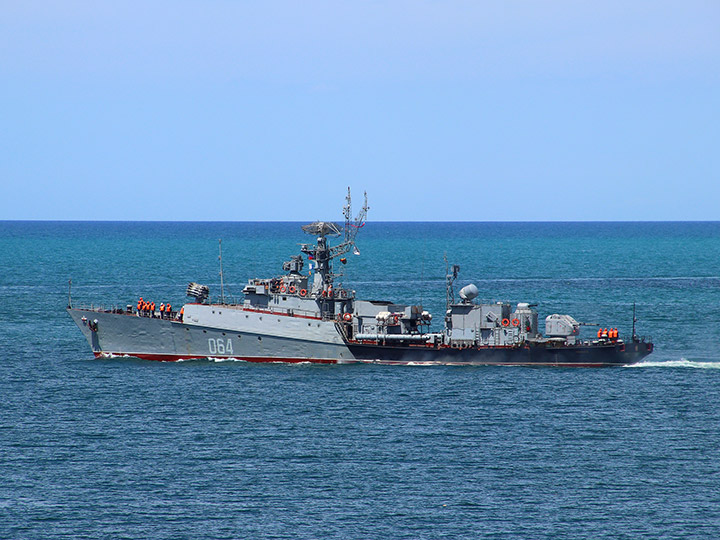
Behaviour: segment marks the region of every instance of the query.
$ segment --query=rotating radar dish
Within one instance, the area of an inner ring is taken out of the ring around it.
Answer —
[[[310,224],[302,226],[302,229],[305,233],[317,236],[340,236],[342,233],[342,229],[338,224],[331,222],[317,221]]]

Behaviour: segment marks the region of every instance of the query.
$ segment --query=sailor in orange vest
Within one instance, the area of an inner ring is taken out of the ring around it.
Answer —
[[[181,311],[180,309],[178,320],[182,322],[183,321],[184,311],[184,307],[181,307]]]
[[[155,316],[155,304],[156,303],[152,302],[150,304],[150,316],[153,317]]]
[[[602,329],[598,329],[597,336],[597,337],[599,340],[602,336]]]
[[[143,302],[143,298],[141,296],[137,303],[137,310],[139,316],[142,309]]]
[[[168,319],[172,318],[171,317],[171,304],[167,303],[169,304],[166,304],[166,314]]]
[[[161,303],[160,306],[160,318],[164,318],[165,307],[164,303]]]

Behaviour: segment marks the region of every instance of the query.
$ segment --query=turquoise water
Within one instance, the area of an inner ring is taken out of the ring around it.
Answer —
[[[73,302],[123,306],[139,296],[180,306],[189,280],[207,284],[219,295],[217,240],[222,237],[226,294],[238,296],[246,279],[281,274],[281,264],[308,238],[293,223],[88,223],[0,222],[1,361],[0,366],[0,538],[712,538],[720,536],[720,270],[720,223],[369,223],[358,235],[359,257],[349,254],[343,282],[364,298],[424,303],[440,324],[445,303],[443,254],[462,267],[458,284],[476,283],[482,299],[537,302],[541,316],[567,312],[582,321],[632,331],[632,304],[636,303],[639,334],[652,337],[656,352],[637,367],[596,370],[579,369],[252,365],[241,362],[189,362],[166,364],[124,359],[93,359],[88,346],[65,312],[71,278]]]

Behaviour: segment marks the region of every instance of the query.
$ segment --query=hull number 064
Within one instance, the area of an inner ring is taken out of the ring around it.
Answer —
[[[221,338],[208,338],[208,348],[210,354],[233,354],[232,340],[230,339],[225,340]]]

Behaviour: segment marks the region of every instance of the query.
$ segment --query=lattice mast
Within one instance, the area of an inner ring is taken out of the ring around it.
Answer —
[[[302,227],[303,231],[317,236],[317,245],[303,244],[300,249],[312,261],[315,268],[315,277],[312,289],[315,294],[321,290],[328,291],[331,287],[335,276],[332,272],[332,259],[348,253],[353,248],[356,254],[360,254],[355,245],[355,239],[360,228],[364,226],[369,208],[367,202],[367,192],[364,193],[364,205],[353,221],[352,216],[352,205],[350,189],[349,187],[343,214],[345,221],[344,230],[335,223],[318,221]],[[335,246],[330,246],[326,237],[336,237],[343,236],[343,241]]]

